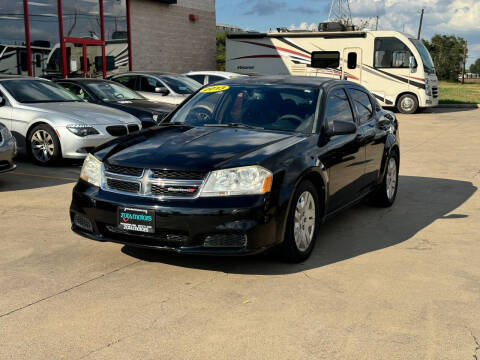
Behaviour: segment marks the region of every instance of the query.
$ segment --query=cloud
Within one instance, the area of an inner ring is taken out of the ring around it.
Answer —
[[[264,16],[271,15],[282,10],[285,10],[286,4],[284,1],[266,0],[256,0],[253,6],[247,11],[242,14],[245,15],[251,15]],[[251,3],[251,1],[246,0],[242,3]]]
[[[309,24],[307,22],[303,22],[298,26],[294,25],[296,24],[292,24],[287,28],[290,30],[309,30],[314,31],[312,30],[317,30],[318,26],[319,25],[315,23]]]
[[[317,13],[321,10],[320,9],[311,7],[303,6],[301,6],[303,5],[292,8],[289,8],[288,11],[291,12],[295,13],[308,14]]]

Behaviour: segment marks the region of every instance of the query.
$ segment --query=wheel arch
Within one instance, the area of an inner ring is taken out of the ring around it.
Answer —
[[[30,136],[34,128],[40,125],[46,125],[50,127],[54,132],[57,136],[59,142],[60,150],[59,148],[60,154],[62,149],[61,142],[61,140],[57,130],[54,127],[48,120],[42,119],[37,119],[30,124],[27,130],[25,138],[26,153],[29,155],[31,154],[30,143]]]

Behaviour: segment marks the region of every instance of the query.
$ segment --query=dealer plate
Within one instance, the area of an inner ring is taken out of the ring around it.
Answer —
[[[146,233],[155,233],[155,214],[154,210],[140,209],[138,208],[120,207],[118,209],[118,225],[119,229],[127,231]]]

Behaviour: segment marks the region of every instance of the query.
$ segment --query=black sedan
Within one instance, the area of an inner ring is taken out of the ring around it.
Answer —
[[[382,109],[371,94],[363,87],[347,81],[329,79],[279,76],[228,80],[202,89],[165,119],[162,125],[103,145],[86,158],[78,183],[74,189],[70,212],[73,230],[87,238],[149,248],[171,250],[183,253],[220,254],[224,255],[257,253],[276,245],[288,261],[302,261],[312,252],[321,222],[368,196],[380,206],[391,206],[396,198],[400,157],[398,127],[395,115]]]
[[[15,169],[16,166],[14,165],[13,160],[17,152],[16,142],[12,135],[5,125],[0,122],[0,173],[6,172]],[[0,97],[0,104],[4,103],[4,99]]]
[[[170,104],[151,101],[145,98],[139,94],[116,82],[99,79],[77,79],[65,79],[55,81],[71,92],[88,102],[106,106],[124,111],[136,117],[142,121],[142,127],[147,128],[156,125],[173,110],[177,107]]]

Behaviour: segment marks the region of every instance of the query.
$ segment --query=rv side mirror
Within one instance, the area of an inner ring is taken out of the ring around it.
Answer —
[[[343,135],[352,134],[356,133],[357,129],[357,128],[356,124],[350,121],[346,121],[336,120],[338,121],[333,121],[333,126],[331,127],[327,130],[327,136]]]
[[[169,90],[165,87],[156,87],[155,89],[155,93],[158,93],[163,95],[164,96],[168,95],[169,94]]]
[[[414,56],[410,56],[409,59],[409,67],[412,71],[415,67],[416,69],[416,62]]]

